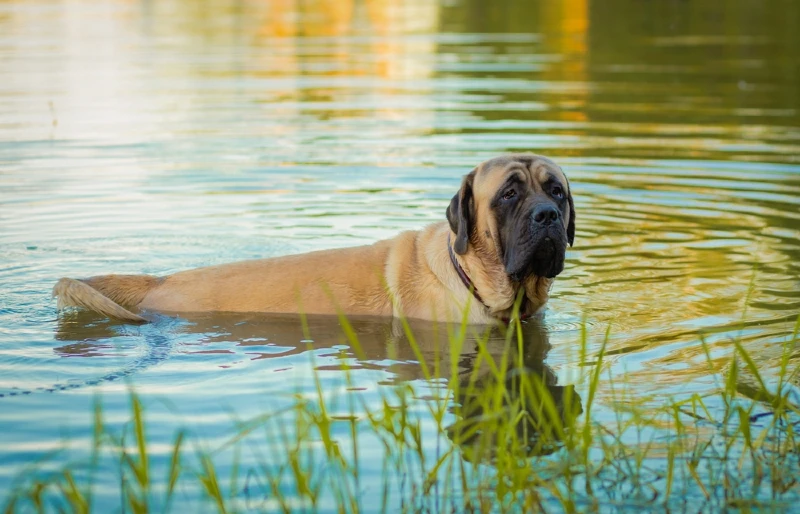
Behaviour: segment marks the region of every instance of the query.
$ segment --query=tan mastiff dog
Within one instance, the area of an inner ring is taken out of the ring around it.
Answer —
[[[150,310],[169,313],[218,311],[396,316],[448,322],[460,321],[466,312],[468,323],[483,324],[510,318],[518,292],[524,291],[520,314],[529,317],[545,304],[554,277],[563,270],[567,243],[572,245],[575,231],[575,212],[567,178],[558,165],[545,157],[528,154],[501,156],[482,163],[464,177],[459,192],[453,197],[447,210],[447,222],[434,223],[418,231],[408,231],[370,245],[204,267],[163,277],[144,275],[107,275],[78,280],[63,277],[54,288],[59,308],[78,305],[124,321],[146,322],[137,312]]]

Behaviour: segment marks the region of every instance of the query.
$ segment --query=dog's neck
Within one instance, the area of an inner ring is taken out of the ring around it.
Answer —
[[[448,232],[447,241],[448,252],[452,264],[461,281],[474,297],[490,314],[494,315],[494,311],[483,299],[479,293],[477,288],[457,259],[451,243],[451,236]],[[522,301],[520,305],[519,314],[520,319],[528,319],[533,313],[528,312],[530,305],[527,295],[523,293]],[[499,319],[508,324],[512,320],[510,311],[507,316],[499,316]],[[521,285],[515,289],[515,299],[519,291],[523,288]]]
[[[480,295],[476,287],[461,265],[457,261],[451,242],[450,234],[448,233],[447,245],[450,259],[460,279],[465,286],[472,294],[475,299],[486,308],[491,311],[491,309],[484,301]]]

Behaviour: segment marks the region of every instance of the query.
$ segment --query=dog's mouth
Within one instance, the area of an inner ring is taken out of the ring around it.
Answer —
[[[567,244],[566,233],[562,225],[558,223],[545,227],[528,227],[513,241],[506,242],[504,260],[506,271],[512,281],[520,283],[532,275],[549,278],[554,278],[563,271]]]

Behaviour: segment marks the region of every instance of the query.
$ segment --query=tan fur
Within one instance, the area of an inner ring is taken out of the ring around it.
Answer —
[[[499,251],[499,233],[489,203],[509,173],[523,173],[527,182],[535,184],[542,179],[543,170],[566,179],[558,166],[540,156],[524,155],[489,161],[476,168],[473,189],[477,224],[471,235],[467,252],[457,258],[490,309],[477,302],[461,281],[450,260],[447,243],[448,235],[455,236],[447,222],[433,224],[419,231],[410,231],[372,245],[321,251],[283,257],[239,262],[184,271],[162,278],[149,276],[109,275],[86,279],[85,284],[69,279],[60,280],[53,291],[59,298],[59,306],[76,305],[126,320],[141,321],[140,317],[124,308],[170,312],[203,312],[207,311],[333,314],[396,316],[444,321],[459,321],[469,303],[468,322],[486,323],[509,316],[519,287],[524,287],[528,301],[528,314],[544,306],[552,280],[532,276],[522,285],[512,283],[506,273]]]
[[[129,311],[102,294],[97,290],[82,282],[71,278],[63,278],[58,281],[53,290],[53,296],[58,296],[58,308],[61,309],[67,307],[82,307],[97,312],[106,316],[132,322],[145,322],[146,320],[140,316]]]
[[[139,305],[149,291],[163,280],[160,278],[148,275],[103,275],[80,280],[100,292],[104,296],[124,307],[135,307]]]

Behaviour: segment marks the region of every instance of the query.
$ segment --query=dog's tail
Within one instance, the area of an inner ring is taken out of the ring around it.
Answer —
[[[160,278],[147,275],[105,275],[80,280],[65,278],[60,279],[53,288],[53,296],[58,297],[58,309],[72,306],[85,308],[106,316],[126,321],[143,323],[148,320],[128,310],[125,306],[134,307],[140,303],[149,291],[160,283]]]

